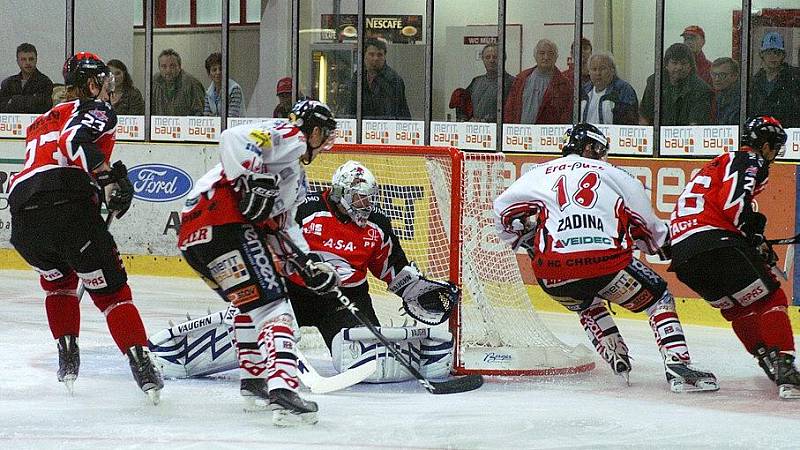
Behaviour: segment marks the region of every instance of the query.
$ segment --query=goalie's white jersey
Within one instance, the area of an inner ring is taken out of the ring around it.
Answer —
[[[504,241],[515,244],[523,233],[518,219],[529,217],[535,223],[533,269],[538,279],[563,280],[595,277],[620,271],[630,263],[634,244],[651,254],[657,252],[668,237],[668,226],[656,216],[642,184],[626,172],[608,163],[575,155],[570,155],[535,166],[517,180],[494,201],[494,208],[497,230]]]
[[[222,132],[219,145],[220,163],[198,180],[192,191],[188,194],[186,204],[182,212],[179,245],[182,249],[211,234],[203,233],[202,229],[212,226],[235,223],[248,223],[239,210],[238,205],[240,195],[235,189],[237,179],[254,174],[270,173],[280,176],[279,191],[270,215],[273,222],[268,226],[278,226],[287,230],[301,249],[308,251],[307,243],[302,237],[298,226],[293,219],[298,205],[304,201],[308,187],[305,171],[300,162],[300,158],[307,150],[306,138],[300,129],[281,119],[237,126]]]

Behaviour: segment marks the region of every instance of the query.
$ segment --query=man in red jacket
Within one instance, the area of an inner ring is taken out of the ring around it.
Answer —
[[[572,90],[571,83],[555,65],[558,57],[558,49],[552,41],[543,38],[537,43],[534,54],[537,65],[521,72],[517,77],[509,93],[505,104],[504,123],[541,124],[567,124],[572,122]]]

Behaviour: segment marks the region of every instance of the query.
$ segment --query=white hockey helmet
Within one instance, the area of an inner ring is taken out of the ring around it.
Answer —
[[[358,226],[364,227],[367,223],[368,218],[374,209],[379,191],[377,182],[373,174],[362,164],[356,161],[350,160],[337,168],[333,175],[330,200],[341,205],[344,210]]]

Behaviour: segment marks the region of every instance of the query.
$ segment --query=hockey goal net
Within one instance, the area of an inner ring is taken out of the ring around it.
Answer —
[[[492,214],[492,202],[505,187],[509,168],[502,154],[492,153],[463,152],[453,148],[362,145],[343,144],[322,155],[306,168],[312,190],[319,190],[330,185],[331,176],[338,166],[351,159],[365,164],[375,175],[380,187],[379,204],[382,211],[388,216],[409,260],[414,261],[429,278],[442,280],[449,279],[460,285],[463,293],[461,304],[451,318],[450,328],[455,338],[454,366],[457,373],[475,373],[505,375],[552,375],[584,372],[594,368],[593,355],[585,346],[571,347],[559,340],[544,324],[534,309],[522,279],[514,252],[495,236]],[[400,299],[387,291],[384,283],[370,276],[369,282],[374,306],[382,325],[403,326]]]

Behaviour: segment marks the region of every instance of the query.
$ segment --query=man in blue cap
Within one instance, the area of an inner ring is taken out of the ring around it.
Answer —
[[[785,128],[791,128],[800,127],[800,108],[796,108],[800,103],[800,69],[788,65],[785,61],[786,55],[783,36],[777,31],[768,31],[763,37],[759,54],[761,59],[762,67],[753,77],[751,90],[750,115],[758,114],[770,115],[778,119]]]

